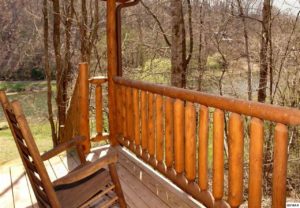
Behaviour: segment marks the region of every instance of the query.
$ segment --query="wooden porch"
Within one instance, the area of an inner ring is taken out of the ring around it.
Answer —
[[[118,147],[119,156],[118,171],[128,207],[133,208],[160,208],[177,207],[181,208],[202,207],[201,205],[189,196],[160,175],[156,173],[138,159],[133,155],[123,148]],[[0,187],[0,203],[2,208],[11,208],[38,207],[36,200],[29,181],[21,161],[18,165],[3,167],[0,170],[0,176],[1,180]],[[64,154],[62,154],[45,162],[46,167],[52,181],[67,174],[68,172],[73,170],[80,162],[77,157],[75,152],[71,152],[68,157]],[[88,155],[88,160],[96,160],[107,147],[107,146],[92,149],[92,153]],[[111,207],[118,207],[117,204]]]

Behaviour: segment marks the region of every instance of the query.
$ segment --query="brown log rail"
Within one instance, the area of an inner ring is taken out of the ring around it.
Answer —
[[[89,117],[89,100],[88,96],[89,88],[88,78],[89,74],[88,63],[79,63],[79,72],[71,98],[69,104],[66,115],[66,120],[65,125],[61,127],[62,129],[62,134],[61,141],[63,142],[69,140],[75,136],[81,135],[85,137],[84,152],[87,153],[90,151],[90,140]]]
[[[287,125],[300,125],[300,111],[296,109],[286,108],[259,103],[211,95],[195,91],[131,80],[120,77],[113,77],[116,85],[117,111],[117,127],[118,139],[121,144],[127,147],[138,156],[172,181],[185,191],[208,207],[239,207],[244,201],[243,194],[245,189],[244,184],[244,126],[244,116],[251,117],[249,132],[250,139],[249,158],[248,201],[248,207],[261,207],[262,193],[262,185],[264,130],[264,121],[276,122],[274,144],[274,157],[272,207],[285,207],[286,190],[288,132]],[[228,188],[224,184],[225,171],[224,146],[224,137],[225,129],[228,129],[228,146],[229,150],[228,165]],[[209,133],[210,125],[212,129],[213,148],[212,177],[209,177],[208,155]],[[225,128],[225,113],[229,113],[228,128]],[[211,126],[209,113],[213,111]],[[229,191],[225,197],[225,189]]]
[[[96,134],[92,139],[91,137],[91,141],[96,142],[97,142],[108,139],[108,134],[103,132],[103,87],[102,85],[106,83],[107,83],[108,80],[107,77],[101,76],[97,76],[99,77],[94,77],[90,79],[89,78],[89,83],[95,86],[95,107],[96,127]]]

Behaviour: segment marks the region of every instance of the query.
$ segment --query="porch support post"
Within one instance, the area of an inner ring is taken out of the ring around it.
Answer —
[[[109,118],[109,131],[110,136],[109,136],[112,147],[118,144],[116,136],[117,136],[116,132],[117,130],[116,123],[117,125],[116,116],[116,93],[115,95],[116,89],[115,84],[113,80],[113,77],[117,75],[118,66],[117,49],[117,43],[116,22],[116,0],[107,0],[107,48],[108,64],[107,68],[108,72],[108,96]]]

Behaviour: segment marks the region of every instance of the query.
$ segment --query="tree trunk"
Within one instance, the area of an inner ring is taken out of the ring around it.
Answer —
[[[271,12],[271,4],[270,0],[264,0],[262,14],[263,17],[262,22],[261,44],[260,55],[260,75],[259,82],[258,97],[258,101],[261,102],[265,102],[266,100],[267,79],[268,77],[268,50],[270,26]]]
[[[48,119],[50,124],[52,137],[53,146],[55,146],[58,144],[57,133],[55,127],[53,118],[52,101],[52,96],[51,77],[51,70],[49,66],[49,43],[48,45],[49,37],[49,30],[48,11],[48,0],[44,0],[43,3],[43,13],[44,27],[43,25],[44,33],[44,70],[47,82],[47,99],[48,115]]]
[[[88,46],[89,46],[88,42],[87,31],[87,20],[88,22],[87,15],[87,11],[86,0],[81,0],[81,22],[80,26],[81,44],[81,61],[84,62],[88,62],[89,64]]]
[[[248,94],[248,100],[252,100],[252,76],[251,61],[249,51],[249,42],[247,26],[246,22],[246,18],[244,14],[244,11],[242,5],[241,0],[237,0],[238,5],[239,9],[239,12],[242,19],[243,27],[244,36],[245,46],[245,53],[247,60],[247,65],[248,71],[247,69],[248,76],[247,74]]]
[[[174,86],[184,88],[186,87],[186,71],[187,67],[186,60],[186,35],[184,22],[182,2],[181,0],[172,0],[171,3],[171,13],[172,33],[171,56],[171,84]]]
[[[58,109],[58,123],[59,127],[58,131],[59,139],[61,136],[61,129],[63,125],[64,127],[66,115],[66,107],[67,101],[66,99],[67,91],[65,83],[65,77],[63,71],[61,56],[61,50],[60,29],[61,18],[60,13],[60,1],[58,0],[53,0],[53,42],[55,55],[56,67],[56,80],[57,92],[57,96],[56,100]]]
[[[207,54],[205,50],[205,34],[203,30],[204,30],[204,8],[203,10],[204,5],[204,1],[201,2],[197,1],[199,8],[198,12],[199,12],[199,40],[198,59],[198,69],[199,73],[198,80],[198,91],[201,91],[202,89],[202,82],[205,70],[206,70]]]
[[[65,27],[65,58],[64,70],[63,74],[64,72],[63,78],[64,76],[64,85],[67,90],[69,84],[71,80],[72,63],[71,62],[71,33],[73,21],[74,11],[73,9],[74,5],[74,0],[65,0],[64,3],[66,4],[65,7],[66,14]],[[68,100],[68,97],[66,93],[65,96],[65,100]]]

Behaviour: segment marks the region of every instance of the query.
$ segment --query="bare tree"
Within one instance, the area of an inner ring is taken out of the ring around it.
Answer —
[[[260,60],[260,73],[259,82],[258,97],[258,101],[261,102],[265,102],[266,100],[267,79],[268,75],[268,49],[270,33],[271,27],[270,29],[271,13],[272,8],[271,1],[272,0],[264,0],[263,4],[262,15],[262,20],[261,25],[262,29],[261,34],[261,39]]]
[[[55,146],[58,144],[56,128],[55,127],[53,117],[52,98],[51,74],[51,70],[49,64],[49,43],[48,45],[49,37],[49,30],[48,11],[48,0],[44,0],[43,3],[43,13],[44,27],[43,25],[44,33],[44,71],[46,76],[47,84],[47,99],[48,115],[48,119],[50,124],[52,137],[53,145]]]
[[[248,86],[248,100],[252,100],[252,76],[251,61],[249,51],[249,42],[248,31],[247,27],[246,18],[244,14],[244,10],[242,5],[241,0],[237,0],[238,7],[239,9],[239,13],[242,19],[243,27],[244,38],[245,44],[245,53],[247,60],[248,74],[247,78]]]
[[[186,32],[183,11],[183,7],[182,0],[174,0],[170,2],[171,9],[171,22],[172,26],[171,61],[171,84],[174,86],[184,88],[186,87],[186,83],[187,67],[192,55],[193,49],[193,38],[191,21],[191,4],[190,0],[187,0],[189,17],[188,19],[189,23],[190,45],[189,53],[187,56],[186,45]]]

